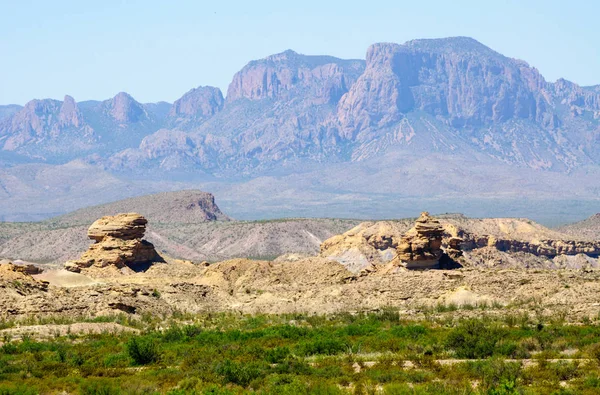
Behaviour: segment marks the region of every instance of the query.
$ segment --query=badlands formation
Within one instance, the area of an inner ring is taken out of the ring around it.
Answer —
[[[508,309],[517,314],[535,311],[537,315],[563,312],[568,319],[597,318],[600,311],[600,273],[597,269],[600,242],[565,238],[564,234],[550,230],[527,220],[503,219],[470,219],[457,215],[433,217],[424,212],[416,221],[386,221],[362,223],[349,231],[324,241],[317,257],[301,253],[284,255],[274,260],[234,259],[215,263],[186,261],[159,255],[150,243],[143,240],[147,220],[138,214],[131,213],[99,218],[88,230],[88,237],[95,241],[79,259],[68,262],[65,269],[36,272],[35,266],[25,267],[6,262],[0,264],[0,314],[4,319],[49,316],[90,317],[123,313],[132,315],[157,314],[167,317],[176,312],[234,311],[244,313],[288,313],[293,312],[324,313],[372,310],[392,307],[409,317],[421,317],[432,312],[443,314],[439,306],[471,306],[454,314],[463,315],[491,314]]]

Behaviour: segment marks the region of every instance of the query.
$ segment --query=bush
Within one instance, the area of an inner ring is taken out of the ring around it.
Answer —
[[[298,354],[307,356],[310,355],[334,355],[342,352],[348,349],[348,345],[342,341],[338,339],[326,337],[318,337],[312,341],[299,343],[297,348]]]
[[[474,320],[470,320],[462,323],[451,331],[446,342],[447,346],[455,350],[458,357],[470,359],[486,358],[494,354],[496,346],[503,334],[496,328],[490,328],[480,321]]]
[[[265,360],[270,363],[279,363],[286,359],[286,358],[290,353],[290,351],[288,347],[275,347],[275,348],[267,350],[265,357]]]
[[[159,356],[160,356],[158,348],[156,344],[153,339],[141,337],[132,337],[126,345],[128,355],[129,355],[136,365],[144,365],[159,361]]]
[[[120,394],[120,390],[116,388],[109,383],[104,381],[98,380],[94,380],[92,381],[88,381],[81,384],[80,389],[80,394],[85,395],[116,395]]]
[[[496,387],[492,388],[488,391],[488,395],[518,395],[521,393],[517,390],[515,381],[508,380],[504,380]]]
[[[391,328],[390,332],[395,336],[404,338],[417,339],[427,333],[427,329],[423,326],[418,324],[409,325],[403,326],[399,325]]]
[[[218,364],[215,369],[215,373],[216,373],[224,377],[225,383],[231,383],[246,387],[254,380],[265,376],[266,374],[264,367],[257,363],[238,363],[228,359],[223,362]]]
[[[9,386],[11,387],[0,385],[0,395],[35,395],[39,392],[35,390],[24,385],[20,385],[16,387]]]
[[[0,351],[5,354],[16,354],[18,351],[18,349],[16,345],[12,343],[7,343],[0,347]]]

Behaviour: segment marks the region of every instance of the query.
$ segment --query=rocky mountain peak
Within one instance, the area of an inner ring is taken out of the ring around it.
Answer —
[[[117,121],[123,123],[132,123],[137,122],[147,115],[142,105],[136,101],[127,92],[120,92],[113,98],[105,102],[105,104],[111,116]]]
[[[169,117],[176,118],[181,117],[199,119],[203,119],[211,117],[222,109],[224,104],[224,98],[220,89],[215,87],[205,86],[201,86],[191,90],[186,93],[179,99],[174,102],[169,113]]]
[[[357,60],[343,60],[328,56],[309,56],[299,54],[290,50],[259,60],[252,61],[236,74],[228,88],[227,101],[231,102],[243,98],[253,100],[271,99],[276,100],[289,100],[296,94],[309,94],[315,103],[322,103],[336,102],[361,73],[364,68],[364,62]]]
[[[63,126],[71,125],[69,126],[80,127],[84,122],[83,117],[73,97],[66,95],[61,106],[60,111],[58,116],[60,124]]]
[[[443,117],[450,126],[476,128],[482,125],[498,123],[514,119],[523,119],[548,124],[545,114],[550,104],[541,90],[547,85],[537,71],[523,62],[504,57],[475,40],[464,37],[446,39],[414,40],[403,45],[386,43],[374,44],[368,49],[366,70],[349,92],[340,102],[338,114],[345,136],[352,136],[367,128],[386,127],[399,121],[410,111],[423,111],[437,117]]]
[[[579,115],[583,115],[582,111],[600,111],[600,90],[588,87],[589,88],[582,87],[570,81],[560,78],[552,85],[554,93],[559,100],[561,104],[569,106],[571,111],[571,115],[575,116]]]

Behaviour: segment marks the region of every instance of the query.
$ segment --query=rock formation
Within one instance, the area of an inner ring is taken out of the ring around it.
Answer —
[[[439,267],[440,259],[443,254],[442,245],[442,241],[444,234],[444,229],[440,222],[436,219],[431,217],[428,212],[423,212],[420,217],[416,220],[415,226],[402,236],[397,248],[397,258],[406,268],[413,269],[435,268]]]
[[[350,272],[357,273],[364,269],[389,262],[396,256],[396,249],[401,239],[402,234],[408,227],[408,223],[403,223],[388,221],[381,221],[379,222],[364,222],[343,234],[334,236],[324,241],[320,247],[320,256],[337,261],[344,265]]]
[[[147,116],[146,112],[141,104],[136,101],[128,94],[124,92],[120,92],[113,98],[104,102],[105,107],[109,113],[117,122],[126,123],[136,122]]]
[[[224,104],[224,98],[220,89],[214,87],[202,86],[191,90],[186,93],[179,99],[174,102],[169,112],[168,116],[176,121],[181,118],[185,120],[206,119],[212,116],[221,110]]]
[[[37,274],[40,272],[34,270],[31,265],[16,265],[11,262],[2,261],[0,264],[0,290],[1,288],[0,294],[6,293],[8,289],[14,289],[19,294],[24,295],[32,292],[36,290],[46,291],[48,287],[48,283],[44,281],[39,281],[32,277],[32,274]]]
[[[69,261],[64,265],[67,270],[78,272],[85,268],[114,266],[119,269],[127,267],[134,269],[162,260],[152,244],[142,239],[148,221],[141,215],[134,213],[127,213],[113,216],[105,216],[94,222],[88,230],[88,237],[96,242],[77,260]]]

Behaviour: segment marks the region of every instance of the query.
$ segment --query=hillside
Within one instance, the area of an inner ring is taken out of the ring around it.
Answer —
[[[188,224],[195,224],[208,221],[229,221],[230,218],[223,214],[215,202],[213,194],[196,190],[184,190],[175,192],[165,192],[131,198],[97,206],[81,209],[66,215],[54,218],[48,222],[52,224],[63,225],[69,225],[88,224],[103,216],[129,212],[137,212],[150,219],[155,223]]]
[[[316,255],[323,241],[335,235],[344,233],[363,221],[352,219],[310,218],[294,218],[254,221],[233,221],[219,209],[212,194],[194,190],[192,191],[168,192],[127,199],[103,205],[82,209],[66,215],[35,223],[0,223],[0,257],[43,263],[61,264],[80,255],[91,243],[86,234],[88,226],[100,217],[125,212],[137,212],[145,216],[149,221],[146,239],[155,244],[156,248],[171,257],[199,261],[216,261],[232,258],[255,258],[272,259],[285,254]],[[471,241],[494,239],[518,244],[520,249],[528,250],[530,244],[537,245],[543,240],[589,240],[585,235],[574,235],[564,231],[550,229],[528,219],[510,218],[471,218],[456,214],[437,216],[446,228],[457,234],[468,234]],[[409,229],[414,219],[400,219],[392,221],[400,233]]]
[[[572,235],[577,237],[581,237],[594,240],[600,240],[600,214],[596,214],[584,220],[570,224],[559,227],[557,230],[566,234]]]
[[[198,261],[205,260],[213,261],[235,257],[251,257],[274,258],[280,255],[293,252],[311,254],[316,254],[322,241],[336,234],[344,232],[360,222],[356,220],[328,219],[288,219],[264,221],[233,221],[219,209],[212,194],[195,190],[161,193],[132,198],[79,210],[72,213],[41,222],[25,223],[0,222],[0,257],[43,263],[61,264],[80,255],[92,243],[86,236],[88,226],[100,217],[125,212],[138,212],[150,220],[146,238],[156,245],[157,249],[170,256]]]

